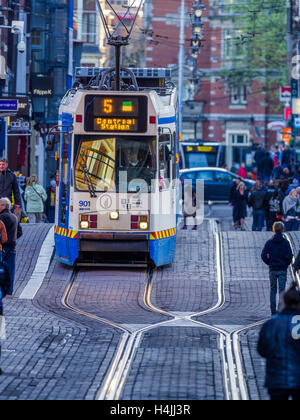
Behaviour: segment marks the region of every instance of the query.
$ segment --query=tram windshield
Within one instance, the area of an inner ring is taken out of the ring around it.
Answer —
[[[77,190],[82,191],[88,191],[92,194],[108,191],[115,192],[136,192],[148,188],[146,192],[150,192],[151,186],[151,180],[155,177],[156,165],[155,151],[156,149],[156,138],[134,137],[120,137],[92,138],[89,136],[80,139],[74,163],[75,171],[75,182]]]

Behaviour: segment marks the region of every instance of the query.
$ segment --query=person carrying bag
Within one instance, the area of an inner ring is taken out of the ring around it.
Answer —
[[[44,203],[47,199],[47,195],[45,189],[38,183],[38,179],[36,175],[32,175],[27,181],[27,185],[25,191],[24,197],[27,204],[26,209],[28,215],[29,223],[41,223],[42,215],[44,212]]]

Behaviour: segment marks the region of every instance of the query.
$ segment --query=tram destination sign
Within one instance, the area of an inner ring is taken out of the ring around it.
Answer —
[[[96,95],[86,95],[86,109],[85,130],[92,132],[134,132],[139,133],[147,131],[147,96],[138,96]]]

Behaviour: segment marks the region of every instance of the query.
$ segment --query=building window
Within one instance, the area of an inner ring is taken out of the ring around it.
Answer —
[[[249,134],[247,133],[231,133],[229,136],[229,144],[236,146],[248,146],[249,144]]]
[[[82,29],[82,42],[86,43],[95,44],[96,42],[96,36],[97,32],[96,27],[96,13],[92,13],[84,11],[82,17],[83,22]]]
[[[245,85],[241,85],[243,86],[231,86],[230,91],[230,104],[233,105],[246,105],[247,103],[247,86]]]
[[[245,55],[246,51],[246,44],[243,43],[241,37],[242,35],[240,30],[230,29],[225,29],[223,32],[223,41],[224,49],[223,47],[224,54],[224,58],[233,60],[234,59],[239,59]]]
[[[41,31],[39,30],[33,30],[31,33],[31,44],[35,46],[40,46],[41,44]]]
[[[73,21],[74,25],[74,40],[80,42],[91,44],[97,44],[97,18],[96,5],[95,0],[77,0],[74,5],[74,17]]]
[[[232,5],[233,7],[233,0],[219,0],[216,5],[216,9],[217,8],[220,15],[231,15],[234,13],[233,10]]]

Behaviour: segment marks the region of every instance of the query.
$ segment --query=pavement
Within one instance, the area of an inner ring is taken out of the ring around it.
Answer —
[[[162,312],[155,312],[145,305],[144,295],[147,276],[143,270],[123,270],[121,277],[119,271],[87,269],[78,273],[69,298],[70,304],[94,316],[90,319],[80,313],[71,312],[62,302],[72,276],[72,269],[59,264],[53,256],[49,254],[49,267],[42,283],[33,298],[20,298],[34,274],[40,255],[51,225],[24,225],[24,233],[18,242],[16,284],[14,296],[5,299],[4,308],[7,325],[7,340],[2,343],[1,366],[4,372],[0,379],[0,400],[95,400],[115,355],[122,333],[119,327],[133,331],[146,325],[154,327],[145,332],[134,357],[127,379],[120,396],[120,400],[225,400],[222,367],[217,333],[180,320],[180,316],[200,313],[214,306],[217,302],[216,245],[210,222],[206,220],[197,231],[179,231],[174,265],[158,270],[153,280],[151,295],[151,303],[154,307],[177,316],[179,321],[169,324],[154,326],[171,318]],[[260,252],[266,240],[270,238],[270,232],[233,232],[230,216],[232,210],[226,206],[214,210],[228,217],[221,222],[226,303],[212,314],[195,316],[196,320],[229,330],[249,326],[270,317],[268,271],[260,259]],[[260,327],[246,329],[241,335],[241,348],[250,399],[268,399],[264,384],[265,362],[255,351]],[[300,233],[292,233],[292,239],[296,248],[300,248]],[[96,317],[110,320],[115,326],[100,322]]]

